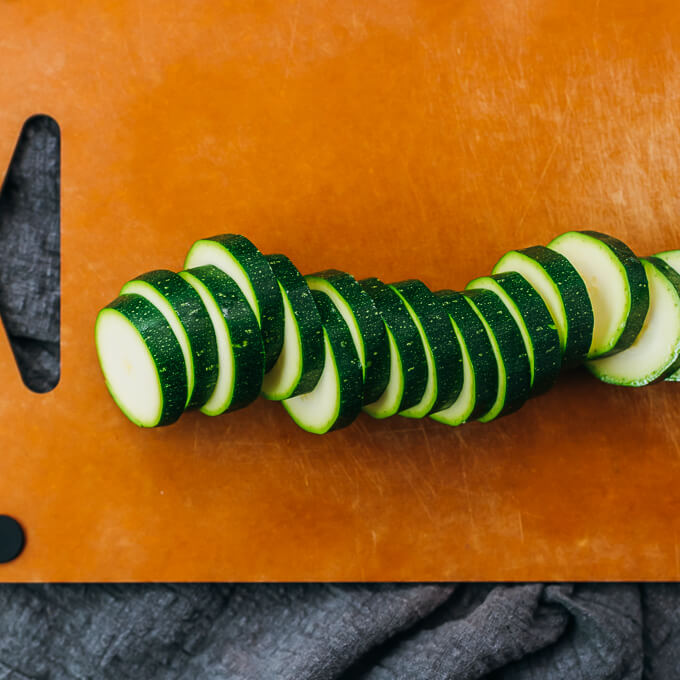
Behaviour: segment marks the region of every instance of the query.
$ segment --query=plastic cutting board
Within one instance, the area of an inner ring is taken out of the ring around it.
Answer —
[[[300,432],[278,404],[261,401],[244,411],[214,419],[190,413],[168,429],[141,431],[123,419],[104,388],[93,347],[94,317],[128,279],[151,268],[179,268],[193,240],[225,231],[244,233],[265,252],[286,252],[303,272],[333,267],[390,281],[416,276],[433,288],[462,288],[471,277],[484,274],[507,249],[545,243],[563,230],[585,227],[613,233],[641,254],[680,247],[680,5],[674,0],[645,5],[627,0],[386,1],[138,2],[27,2],[0,3],[0,163],[6,167],[24,119],[40,111],[54,116],[62,131],[62,378],[54,392],[37,396],[23,386],[6,340],[0,342],[0,510],[20,519],[29,539],[24,554],[0,568],[2,581],[418,580],[675,579],[680,578],[680,386],[665,383],[638,390],[608,387],[578,371],[510,418],[453,429],[429,421],[360,419],[350,428],[321,438]]]

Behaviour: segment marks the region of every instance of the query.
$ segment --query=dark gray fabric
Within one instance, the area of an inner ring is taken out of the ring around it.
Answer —
[[[259,585],[0,586],[0,680],[100,678],[105,679],[318,680],[336,678],[343,680],[471,680],[475,679],[548,680],[672,680],[680,678],[680,588],[666,585],[487,585],[481,584]]]
[[[59,381],[59,331],[60,317],[59,296],[60,274],[60,137],[58,127],[54,120],[46,116],[37,116],[28,120],[22,131],[0,194],[0,312],[24,381],[33,391],[43,392],[53,388]]]
[[[676,585],[593,584],[513,585],[493,584],[255,585],[40,585],[0,586],[0,680],[125,679],[146,680],[474,680],[680,680],[680,588]],[[0,200],[0,310],[27,380],[34,389],[43,390],[54,384],[58,373],[58,257],[58,130],[51,120],[39,117],[28,124]]]

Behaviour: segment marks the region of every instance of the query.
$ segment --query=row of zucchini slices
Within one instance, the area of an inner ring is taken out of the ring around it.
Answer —
[[[294,421],[305,430],[320,434],[349,425],[362,410],[374,418],[427,416],[450,426],[474,420],[486,422],[517,410],[528,398],[549,390],[562,370],[582,363],[600,380],[617,385],[637,386],[680,377],[680,250],[639,258],[619,239],[594,231],[570,231],[546,245],[510,251],[501,257],[490,275],[472,280],[463,291],[433,291],[416,279],[387,284],[376,278],[359,279],[339,270],[324,270],[304,277],[285,255],[264,255],[244,235],[226,234],[199,240],[190,248],[182,271],[154,270],[125,283],[116,299],[98,313],[95,330],[97,352],[108,390],[124,414],[142,428],[169,425],[189,408],[214,416],[247,406],[260,396],[281,402]]]

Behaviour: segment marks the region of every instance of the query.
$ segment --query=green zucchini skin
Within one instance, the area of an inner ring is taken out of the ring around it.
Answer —
[[[655,255],[643,258],[657,268],[671,283],[676,289],[680,296],[680,272],[666,259]],[[665,380],[671,382],[680,381],[680,356],[677,361],[665,372],[663,376],[659,377],[657,381]]]
[[[358,335],[354,334],[352,336],[361,361],[364,379],[364,403],[368,404],[377,400],[386,388],[389,378],[389,345],[383,321],[373,301],[351,274],[334,269],[329,269],[305,276],[311,290],[320,290],[329,295],[342,314],[341,301],[349,309],[358,330]],[[352,333],[352,320],[342,315]]]
[[[303,429],[314,434],[323,434],[346,427],[352,423],[360,413],[363,402],[364,386],[362,365],[347,323],[327,294],[317,290],[312,290],[312,295],[317,307],[322,321],[325,340],[328,343],[337,375],[339,387],[337,413],[332,423],[324,423],[322,427],[315,427],[298,420],[289,402],[295,399],[282,401],[283,406],[296,423]],[[298,398],[305,398],[305,394]]]
[[[214,389],[217,380],[218,364],[216,338],[211,320],[198,294],[191,285],[176,273],[169,270],[153,270],[137,277],[132,281],[140,281],[150,286],[166,299],[177,316],[185,331],[190,346],[194,375],[194,386],[187,405],[188,409],[199,408],[208,400]],[[127,283],[120,292],[124,295]]]
[[[586,368],[601,381],[611,384],[629,387],[640,387],[667,379],[680,369],[680,274],[663,260],[654,256],[642,258],[641,263],[648,268],[647,276],[650,289],[658,295],[658,281],[665,281],[664,298],[670,288],[675,308],[668,313],[660,313],[657,305],[661,305],[660,299],[650,300],[649,321],[653,326],[643,325],[643,329],[631,346],[616,356],[602,357],[586,362]],[[664,330],[655,325],[660,317],[676,323],[675,335],[672,339],[664,334]],[[650,339],[661,338],[660,347],[653,348],[659,353],[644,344]],[[642,355],[643,369],[636,359],[636,352]],[[625,371],[615,364],[624,361]],[[642,342],[642,350],[638,342]]]
[[[409,417],[421,417],[448,408],[459,396],[463,383],[462,352],[448,314],[438,297],[419,280],[411,279],[390,284],[391,288],[397,292],[419,321],[431,352],[434,366],[435,392],[434,400],[428,405],[423,405],[423,411],[417,406],[400,414]]]
[[[653,257],[660,259],[665,262],[672,268],[677,272],[680,273],[680,250],[672,250],[668,251],[663,251],[655,254]]]
[[[679,297],[680,295],[680,272],[666,260],[655,255],[642,258],[653,265],[657,269],[668,279],[678,292]],[[680,369],[680,364],[671,372],[672,373],[676,370]],[[678,360],[680,363],[680,358]]]
[[[227,233],[199,240],[190,249],[185,264],[185,270],[192,267],[192,251],[203,242],[211,241],[225,249],[240,265],[252,285],[259,309],[256,315],[262,331],[262,337],[265,354],[265,370],[269,371],[276,361],[282,348],[284,333],[284,320],[283,305],[277,280],[266,258],[252,242],[243,235]]]
[[[559,336],[551,315],[544,301],[525,277],[515,271],[477,278],[468,284],[468,288],[489,287],[492,291],[494,286],[498,286],[514,306],[517,313],[526,333],[523,337],[533,370],[531,376],[532,396],[544,393],[553,386],[561,370],[562,360]]]
[[[680,293],[680,272],[665,260],[657,255],[654,255],[641,258],[651,263],[664,274]]]
[[[618,336],[614,341],[613,346],[596,351],[591,347],[588,354],[588,358],[603,358],[627,349],[634,342],[644,323],[649,306],[649,294],[646,275],[643,266],[640,261],[630,248],[623,242],[611,236],[595,231],[584,230],[577,232],[567,232],[553,239],[548,247],[552,249],[559,248],[559,244],[574,234],[581,234],[598,241],[606,247],[621,264],[624,270],[629,289],[629,300],[626,321]]]
[[[584,281],[566,257],[544,246],[538,245],[510,252],[501,258],[493,270],[494,274],[503,272],[502,266],[506,257],[516,254],[535,262],[554,283],[561,299],[567,324],[566,340],[562,349],[564,367],[570,367],[579,364],[586,358],[591,345],[594,325],[594,318],[592,306]]]
[[[669,251],[663,251],[656,254],[653,257],[662,261],[672,268],[676,273],[680,274],[680,250],[671,250]],[[665,380],[672,382],[680,382],[680,369],[665,377]]]
[[[281,400],[294,397],[311,391],[317,383],[322,373],[324,365],[324,341],[322,320],[310,289],[305,279],[287,256],[280,254],[273,254],[265,256],[277,279],[282,291],[289,301],[299,332],[301,352],[301,364],[298,383],[289,392],[273,397],[264,393],[265,397]]]
[[[499,350],[505,374],[505,394],[502,406],[497,413],[489,412],[478,419],[484,422],[511,413],[519,409],[528,399],[530,391],[530,366],[521,332],[507,308],[497,295],[488,289],[465,290],[463,294],[488,324]],[[503,388],[499,381],[499,389]]]
[[[427,361],[418,330],[401,297],[391,287],[374,277],[365,279],[359,282],[363,289],[372,299],[386,327],[391,333],[396,345],[399,354],[403,383],[403,389],[400,403],[395,413],[412,407],[419,403],[423,396],[427,383]]]
[[[182,272],[196,278],[206,287],[217,304],[227,325],[234,362],[233,392],[230,402],[222,412],[231,412],[247,406],[258,397],[261,389],[264,372],[264,349],[260,327],[254,313],[241,290],[231,277],[213,265],[203,265]]]
[[[121,295],[101,310],[114,310],[130,321],[138,332],[149,351],[156,366],[161,389],[162,405],[158,421],[146,427],[167,426],[177,421],[184,411],[187,399],[187,378],[183,353],[174,332],[161,312],[145,298],[139,295]],[[127,412],[114,393],[110,390],[112,396],[125,415],[137,425],[141,425]]]
[[[627,348],[634,342],[643,326],[649,306],[649,293],[646,274],[643,265],[633,251],[623,242],[609,235],[595,231],[585,230],[582,233],[597,239],[606,245],[620,260],[623,264],[631,291],[631,303],[626,324],[615,346],[601,357],[617,353]]]
[[[313,291],[312,295],[320,313],[323,326],[331,347],[340,379],[340,404],[338,417],[328,432],[349,426],[359,415],[363,402],[364,386],[362,365],[352,341],[351,335],[344,319],[328,296],[318,291]]]
[[[496,399],[498,391],[498,367],[488,334],[477,313],[473,310],[468,301],[462,293],[451,290],[442,290],[435,293],[458,330],[464,342],[471,361],[475,384],[475,401],[474,406],[463,422],[478,419],[490,411]],[[432,414],[435,419],[437,414]]]

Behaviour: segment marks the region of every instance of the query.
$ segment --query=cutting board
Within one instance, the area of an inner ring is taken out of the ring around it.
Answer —
[[[171,427],[141,431],[124,418],[105,391],[93,344],[94,317],[128,279],[151,268],[179,268],[193,240],[225,231],[245,234],[266,253],[286,252],[303,272],[333,267],[390,281],[417,276],[433,288],[462,288],[472,276],[484,274],[507,249],[543,243],[571,227],[611,232],[642,254],[680,246],[680,5],[674,0],[645,3],[617,0],[318,1],[208,2],[169,1],[64,3],[29,1],[0,4],[0,163],[7,165],[23,120],[39,111],[54,116],[62,130],[62,373],[58,388],[41,396],[24,388],[5,338],[0,343],[0,511],[18,518],[26,530],[27,546],[21,557],[0,567],[2,581],[517,580],[680,579],[680,386],[664,383],[641,389],[607,387],[577,369],[516,414],[491,423],[451,428],[426,420],[360,418],[351,427],[323,437],[299,431],[278,404],[261,401],[242,411],[214,419],[191,412]]]

